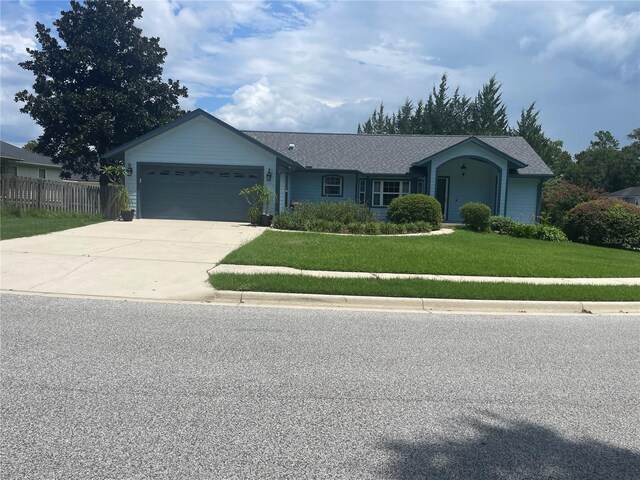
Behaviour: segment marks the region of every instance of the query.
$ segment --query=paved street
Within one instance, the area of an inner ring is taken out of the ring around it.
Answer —
[[[305,478],[640,479],[640,318],[628,316],[485,316],[258,308],[54,298],[3,294],[1,298],[1,478],[130,478]]]

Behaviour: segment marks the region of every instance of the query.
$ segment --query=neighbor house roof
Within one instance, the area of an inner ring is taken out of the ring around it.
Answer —
[[[280,152],[301,165],[318,169],[343,170],[357,170],[365,173],[388,174],[395,174],[408,172],[411,166],[460,143],[475,139],[493,149],[497,150],[521,166],[518,170],[519,175],[551,176],[552,172],[526,141],[521,137],[506,136],[402,135],[312,133],[256,131],[244,131],[244,133],[272,149]],[[293,143],[294,149],[288,148]]]
[[[41,155],[22,148],[17,147],[4,141],[0,141],[0,158],[31,164],[40,165],[61,169],[61,166],[52,163],[51,158],[46,156]]]
[[[629,197],[640,196],[640,186],[636,186],[634,187],[630,187],[610,193],[606,196],[613,197]]]

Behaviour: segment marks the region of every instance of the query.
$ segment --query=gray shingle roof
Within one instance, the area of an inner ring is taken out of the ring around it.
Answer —
[[[475,138],[502,152],[508,156],[527,165],[519,169],[518,173],[524,175],[552,175],[551,171],[543,161],[522,137],[500,136],[473,136],[378,135],[285,132],[254,131],[244,131],[245,134],[274,150],[306,167],[310,166],[316,169],[355,170],[365,173],[388,174],[400,174],[408,172],[411,165],[468,139]],[[289,144],[295,144],[293,151],[288,149]]]
[[[46,165],[52,167],[61,168],[60,166],[52,163],[50,157],[37,154],[25,149],[17,147],[4,141],[0,141],[0,157],[24,162],[34,164]]]
[[[609,193],[607,196],[612,197],[627,197],[640,196],[640,186],[636,186],[634,187],[629,187],[624,189]]]

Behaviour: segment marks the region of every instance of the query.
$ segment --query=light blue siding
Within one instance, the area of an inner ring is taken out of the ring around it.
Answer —
[[[291,176],[291,189],[290,191],[291,201],[299,202],[304,201],[316,202],[323,201],[356,201],[356,175],[351,173],[344,174],[336,172],[293,172]],[[340,197],[330,196],[328,197],[322,196],[322,178],[327,175],[337,175],[343,177],[343,195]]]
[[[538,193],[538,185],[540,181],[538,178],[516,178],[510,177],[508,185],[507,202],[507,216],[519,222],[526,223],[536,223]]]
[[[265,177],[262,181],[275,193],[276,187],[276,157],[234,133],[204,117],[200,116],[134,147],[127,151],[125,155],[125,166],[131,165],[133,172],[132,176],[126,178],[126,186],[131,197],[132,203],[138,211],[138,215],[142,214],[137,197],[138,189],[137,164],[142,162],[147,163],[158,163],[211,165],[248,166],[264,167]],[[273,178],[268,182],[265,176],[270,168]],[[275,199],[269,207],[269,213],[275,212]]]
[[[437,171],[437,176],[449,177],[448,215],[447,222],[463,222],[458,209],[467,202],[480,202],[489,206],[496,213],[496,180],[499,176],[499,171],[492,165],[472,159],[459,158],[450,161],[439,167]],[[464,164],[466,168],[464,177],[460,167]]]

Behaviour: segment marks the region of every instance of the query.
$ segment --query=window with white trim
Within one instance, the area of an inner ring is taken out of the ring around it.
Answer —
[[[381,207],[389,205],[393,199],[410,193],[410,181],[400,180],[376,180],[372,182],[372,206]]]
[[[46,179],[46,169],[42,168],[40,169],[38,169],[38,178],[42,179]]]
[[[358,199],[359,203],[364,204],[366,201],[366,180],[359,180],[359,186]]]
[[[343,178],[340,176],[331,175],[323,177],[322,190],[322,196],[343,196]]]
[[[426,193],[424,191],[424,181],[422,180],[418,180],[417,183],[416,193],[422,194]]]

